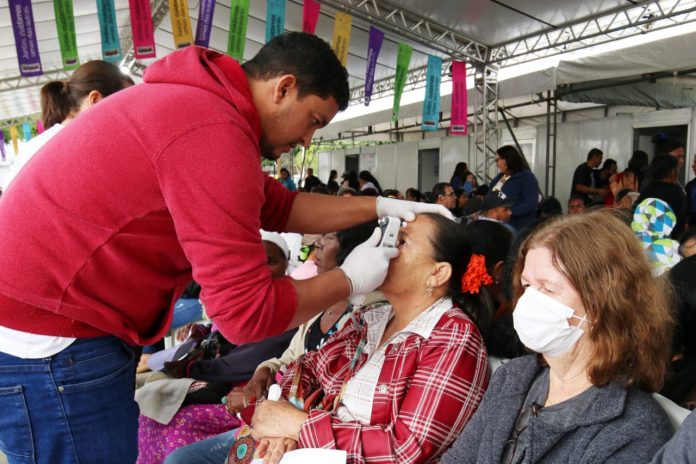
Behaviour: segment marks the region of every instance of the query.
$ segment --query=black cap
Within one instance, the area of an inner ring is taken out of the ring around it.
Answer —
[[[510,207],[514,204],[514,200],[508,197],[501,191],[492,191],[485,196],[481,206],[481,211],[484,212],[500,207]]]
[[[468,199],[464,206],[463,210],[464,216],[470,216],[481,211],[482,200],[477,197],[473,197]]]

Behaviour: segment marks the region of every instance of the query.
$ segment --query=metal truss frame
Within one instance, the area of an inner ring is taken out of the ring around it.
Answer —
[[[474,145],[473,164],[477,176],[486,181],[490,181],[492,177],[492,172],[495,165],[495,149],[498,145],[500,133],[498,118],[498,82],[497,78],[498,70],[497,66],[483,66],[475,67],[475,76],[474,111],[472,116],[474,125],[473,136]]]
[[[558,28],[552,28],[491,47],[490,63],[506,66],[593,46],[604,43],[696,20],[696,0],[644,0],[613,9],[600,16],[568,23]]]
[[[554,91],[548,91],[546,97],[547,108],[546,117],[546,152],[545,179],[544,196],[555,196],[556,177],[557,141],[558,119],[558,92]]]
[[[33,122],[41,118],[41,114],[39,113],[32,114],[16,117],[11,118],[0,121],[0,128],[3,128],[11,126],[18,126],[26,122]]]
[[[42,75],[33,77],[15,76],[0,79],[0,91],[15,90],[43,85],[51,81],[65,79],[71,76],[73,71],[66,71],[62,68],[57,68],[55,69],[45,70]]]

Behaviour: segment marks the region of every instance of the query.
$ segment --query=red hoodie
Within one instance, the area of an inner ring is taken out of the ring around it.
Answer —
[[[246,77],[238,63],[225,55],[191,46],[152,64],[144,77],[145,83],[114,94],[87,111],[56,135],[24,169],[0,200],[0,326],[45,335],[84,337],[112,334],[132,343],[150,344],[164,335],[172,318],[172,304],[192,276],[203,287],[201,298],[209,316],[216,321],[224,335],[236,344],[279,334],[288,326],[297,306],[296,292],[289,279],[272,281],[258,229],[284,231],[295,195],[261,171],[259,149],[260,127]]]

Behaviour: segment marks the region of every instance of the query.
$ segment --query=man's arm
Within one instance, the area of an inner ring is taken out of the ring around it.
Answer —
[[[373,220],[377,217],[375,197],[340,197],[314,194],[300,193],[294,200],[286,227],[286,231],[290,232],[311,233],[327,233],[337,231]]]
[[[350,284],[344,272],[337,268],[309,279],[293,281],[297,297],[297,308],[293,317],[287,329],[296,327],[305,322],[338,301],[347,299],[350,295]]]

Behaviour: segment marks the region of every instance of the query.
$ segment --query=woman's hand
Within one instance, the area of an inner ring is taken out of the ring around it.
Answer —
[[[244,388],[244,392],[247,398],[248,399],[253,397],[259,399],[265,397],[271,385],[274,384],[274,375],[270,368],[266,367],[263,367],[256,370],[249,382],[248,382]]]
[[[225,406],[229,414],[234,415],[238,413],[243,409],[250,403],[249,399],[245,398],[245,393],[241,387],[235,387],[227,394],[225,402]]]
[[[307,417],[307,413],[299,410],[286,401],[271,401],[267,400],[257,403],[252,421],[252,435],[254,439],[259,440],[270,437],[279,437],[290,438],[298,441],[301,428]]]
[[[261,440],[257,449],[258,454],[263,458],[265,464],[278,464],[285,453],[295,450],[297,447],[297,441],[287,438],[266,438]]]

